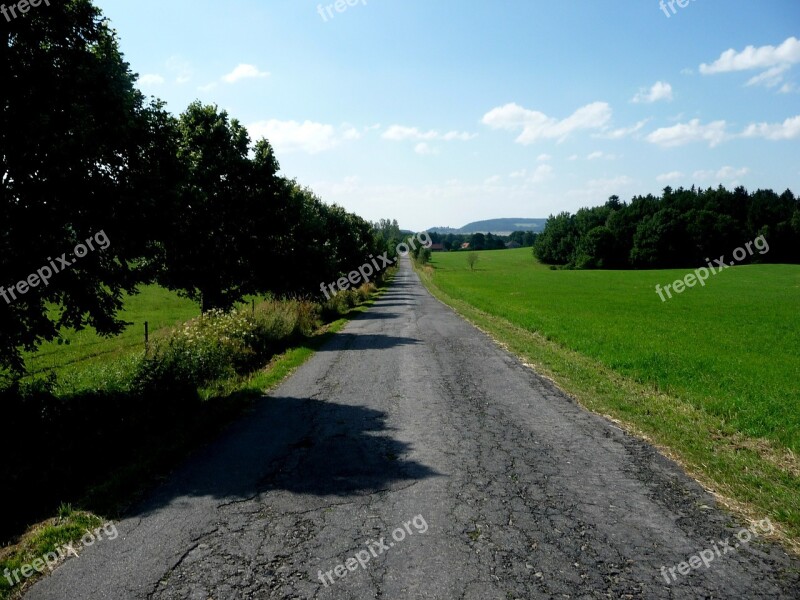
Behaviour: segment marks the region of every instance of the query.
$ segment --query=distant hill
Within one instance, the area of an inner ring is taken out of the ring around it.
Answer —
[[[455,234],[488,233],[507,235],[515,231],[526,231],[541,232],[544,228],[547,219],[543,218],[526,219],[524,218],[500,218],[495,219],[472,222],[460,228],[440,227],[430,228],[426,231],[444,234],[450,233]]]

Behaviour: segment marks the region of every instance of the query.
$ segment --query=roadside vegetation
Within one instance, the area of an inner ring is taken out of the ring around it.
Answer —
[[[0,174],[0,409],[3,413],[4,475],[0,482],[3,511],[0,521],[0,571],[27,563],[81,532],[89,522],[117,517],[193,449],[215,437],[227,423],[306,358],[360,306],[366,305],[389,273],[382,270],[368,284],[323,299],[323,287],[384,253],[391,259],[402,236],[395,222],[371,223],[338,206],[325,204],[310,188],[281,175],[279,162],[268,139],[253,140],[238,120],[216,106],[193,102],[176,117],[160,100],[141,94],[113,27],[91,0],[66,0],[12,21],[0,31]],[[23,589],[0,576],[0,599]],[[148,322],[150,338],[145,349],[143,323]]]
[[[380,289],[373,283],[339,293],[325,303],[294,299],[280,300],[270,298],[244,303],[230,311],[215,310],[201,314],[174,294],[152,285],[130,299],[125,314],[153,317],[166,300],[174,306],[161,321],[170,321],[184,311],[198,314],[187,321],[158,329],[146,353],[143,346],[140,327],[111,341],[88,329],[75,335],[62,362],[46,370],[35,353],[27,357],[40,368],[0,394],[0,401],[16,428],[7,433],[5,484],[14,493],[4,498],[3,535],[13,542],[0,549],[0,571],[17,569],[66,543],[79,539],[91,528],[118,517],[196,448],[212,439],[249,406],[311,356],[315,350],[343,326],[349,318],[368,307]],[[16,597],[27,587],[0,578],[0,599]]]
[[[614,271],[552,270],[532,258],[528,249],[482,252],[473,272],[461,253],[433,253],[431,264],[419,270],[424,283],[439,297],[595,412],[607,415],[660,447],[683,464],[689,472],[733,508],[753,518],[768,517],[778,523],[784,536],[797,550],[800,539],[800,391],[796,380],[800,369],[800,265],[750,265],[727,269],[706,283],[664,303],[655,295],[653,286],[683,277],[684,270]]]

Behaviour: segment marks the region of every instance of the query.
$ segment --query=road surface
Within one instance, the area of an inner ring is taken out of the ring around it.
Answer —
[[[287,598],[310,599],[362,599],[701,598],[799,598],[800,564],[777,546],[762,541],[768,523],[748,534],[672,462],[602,418],[589,413],[429,295],[405,262],[390,290],[245,417],[186,464],[117,527],[120,536],[95,542],[30,589],[27,600],[97,599],[212,600]]]

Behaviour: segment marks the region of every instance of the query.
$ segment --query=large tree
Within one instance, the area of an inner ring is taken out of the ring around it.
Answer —
[[[142,270],[152,249],[152,223],[142,219],[169,183],[163,182],[161,168],[154,170],[170,136],[168,119],[159,104],[149,104],[134,86],[136,78],[121,55],[115,35],[91,0],[65,0],[41,6],[8,22],[0,20],[0,263],[0,285],[18,292],[0,300],[0,367],[19,372],[22,367],[21,349],[34,349],[41,341],[55,338],[63,325],[79,329],[88,324],[106,335],[120,331],[124,324],[115,317],[125,291],[134,291],[136,283],[147,276]],[[44,284],[39,276],[23,295],[17,286],[65,252],[69,262],[74,248],[102,231],[111,244],[103,249],[98,248],[68,266],[54,260],[62,269]]]
[[[255,231],[250,211],[252,204],[252,165],[248,155],[250,143],[247,131],[238,121],[216,107],[193,102],[179,118],[178,156],[185,167],[185,180],[181,187],[179,207],[170,215],[171,233],[164,241],[166,265],[160,280],[164,285],[200,302],[204,311],[216,308],[228,308],[248,292],[251,278],[246,250]]]

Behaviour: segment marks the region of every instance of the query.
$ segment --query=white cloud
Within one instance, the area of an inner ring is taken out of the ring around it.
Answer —
[[[774,141],[794,139],[800,137],[800,115],[795,117],[786,119],[783,123],[771,124],[765,123],[751,124],[743,131],[742,136],[747,138],[758,137]]]
[[[437,130],[422,131],[416,127],[409,127],[398,125],[392,125],[386,129],[382,135],[383,139],[394,141],[418,140],[468,141],[477,136],[466,132],[451,131],[441,135]]]
[[[705,75],[752,70],[764,70],[761,74],[755,76],[748,81],[746,85],[764,85],[771,88],[782,82],[784,73],[790,69],[792,65],[800,63],[800,40],[794,37],[789,37],[778,47],[769,45],[758,47],[750,45],[740,52],[730,49],[722,53],[716,61],[709,65],[705,63],[701,64],[699,68],[701,73]]]
[[[749,173],[750,169],[746,167],[738,168],[739,169],[729,166],[725,166],[716,171],[710,170],[699,170],[694,172],[692,176],[696,181],[705,181],[728,182],[735,181],[739,178]]]
[[[193,72],[190,62],[176,55],[171,57],[166,61],[165,65],[168,70],[176,76],[175,82],[178,84],[184,84],[191,80]]]
[[[163,76],[156,74],[146,74],[139,77],[139,84],[144,87],[150,87],[154,86],[161,85],[166,82]]]
[[[482,123],[492,128],[513,131],[522,130],[520,134],[515,141],[524,145],[528,145],[544,139],[556,139],[562,142],[571,134],[577,131],[587,129],[600,129],[610,120],[612,112],[610,106],[603,102],[596,102],[580,108],[571,115],[561,120],[550,117],[540,112],[529,110],[515,103],[511,103],[492,109],[483,116]]]
[[[747,82],[746,86],[762,85],[769,87],[775,87],[783,81],[783,75],[790,67],[790,65],[785,64],[773,67],[753,77]]]
[[[726,130],[727,126],[725,120],[715,121],[703,126],[698,119],[694,119],[687,123],[682,123],[669,127],[660,128],[649,134],[646,138],[649,142],[665,147],[672,147],[681,146],[692,142],[707,141],[710,147],[716,146],[727,138]]]
[[[551,160],[552,156],[548,154],[544,153],[538,156],[536,160],[539,162],[546,162]]]
[[[501,176],[497,175],[485,179],[484,183],[487,185],[493,185],[498,183],[502,180]]]
[[[427,132],[421,132],[417,127],[408,127],[397,125],[392,125],[383,133],[382,137],[385,139],[394,141],[415,140],[432,140],[437,138],[438,134],[435,130],[431,130]]]
[[[471,134],[464,132],[450,131],[442,136],[441,140],[450,141],[456,140],[461,141],[468,141],[478,136],[475,134]]]
[[[534,171],[531,176],[529,180],[532,183],[540,183],[548,180],[552,178],[554,170],[552,166],[548,165],[539,165]]]
[[[613,154],[607,154],[601,151],[596,151],[589,154],[586,158],[591,161],[592,160],[604,159],[607,160],[614,160],[618,157]]]
[[[342,138],[346,140],[356,140],[361,138],[361,135],[356,128],[349,128],[342,133]]]
[[[632,102],[635,103],[653,103],[659,101],[671,101],[673,98],[671,85],[666,82],[658,81],[650,89],[643,88],[633,97]]]
[[[748,167],[744,167],[737,169],[733,167],[729,166],[725,166],[720,169],[716,174],[716,178],[723,180],[728,180],[737,178],[742,177],[750,172],[750,170]]]
[[[720,73],[758,69],[763,69],[784,64],[790,65],[800,62],[800,40],[790,37],[777,47],[767,45],[757,48],[752,45],[737,53],[733,48],[722,53],[719,59],[710,65],[704,63],[700,65],[700,72],[706,75]]]
[[[565,194],[569,197],[600,204],[604,202],[611,195],[616,194],[620,195],[623,190],[631,186],[635,182],[631,178],[625,175],[621,175],[613,178],[607,178],[593,179],[588,181],[583,188],[579,189],[570,190]]]
[[[341,139],[332,125],[317,123],[307,120],[302,123],[293,120],[283,121],[274,119],[266,121],[262,121],[250,124],[247,128],[253,139],[267,138],[277,152],[286,152],[303,151],[311,155],[331,149],[339,145]]]
[[[522,179],[524,178],[527,183],[541,183],[550,179],[553,177],[554,170],[552,166],[547,164],[540,164],[531,173],[526,169],[520,169],[509,174],[509,178],[514,179]]]
[[[650,119],[645,119],[638,122],[633,126],[615,129],[605,133],[598,134],[594,134],[593,137],[607,139],[622,139],[631,135],[639,131],[648,123]]]
[[[662,183],[667,182],[673,182],[682,179],[685,175],[680,171],[674,171],[662,174],[661,174],[656,177],[657,181]]]
[[[239,64],[234,70],[222,77],[222,80],[227,83],[234,83],[244,79],[255,78],[261,78],[268,77],[270,74],[266,72],[259,71],[256,66],[248,64]]]
[[[569,156],[567,160],[572,161],[574,161],[578,159],[580,157],[576,154],[572,154],[574,155]]]
[[[414,150],[417,154],[424,155],[434,155],[439,153],[438,149],[430,147],[426,142],[420,142],[415,146]]]

